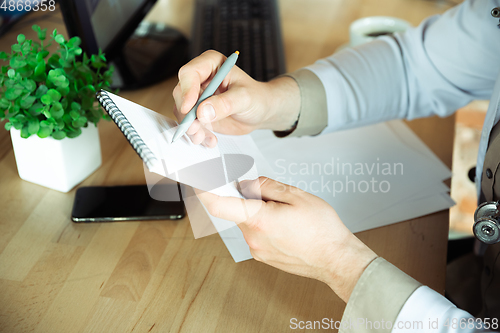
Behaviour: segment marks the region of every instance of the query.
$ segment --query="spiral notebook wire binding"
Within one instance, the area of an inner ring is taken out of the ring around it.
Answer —
[[[157,161],[157,159],[138,134],[134,128],[112,100],[103,89],[96,94],[96,96],[101,105],[119,128],[139,156],[150,170]]]

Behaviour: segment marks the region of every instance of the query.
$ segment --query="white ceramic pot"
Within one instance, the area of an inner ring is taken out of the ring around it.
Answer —
[[[90,123],[87,128],[82,128],[82,134],[75,138],[65,138],[61,140],[56,140],[51,137],[44,138],[40,138],[36,135],[32,135],[26,139],[20,137],[20,130],[11,129],[11,135],[19,176],[24,180],[63,192],[67,192],[85,179],[95,171],[101,164],[101,153],[99,137],[97,128],[94,124]]]

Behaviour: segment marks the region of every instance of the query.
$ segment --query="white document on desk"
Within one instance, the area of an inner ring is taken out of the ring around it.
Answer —
[[[260,155],[259,149],[266,161],[261,161],[262,166],[269,162],[268,167],[257,168],[259,174],[300,187],[322,198],[335,208],[342,220],[351,231],[358,232],[418,217],[449,208],[454,204],[448,194],[449,188],[441,182],[450,177],[452,173],[417,136],[403,122],[397,121],[384,124],[380,124],[314,137],[292,138],[277,139],[270,131],[259,131],[252,134],[259,150],[254,147],[249,150],[250,156]],[[356,182],[366,181],[377,172],[377,162],[379,166],[378,177],[384,162],[393,165],[400,162],[404,168],[402,174],[382,175],[379,180],[385,179],[391,183],[391,189],[385,193],[365,192],[337,193],[333,197],[332,186],[326,191],[311,191],[306,185],[321,181],[321,176],[327,181],[335,181],[347,175],[327,172],[320,167],[332,164],[332,156],[334,166],[339,163],[363,164],[368,177],[357,177]],[[230,228],[229,222],[211,217],[228,249],[236,262],[252,258],[247,245],[240,230],[235,224]]]
[[[432,213],[452,206],[453,202],[446,193],[449,189],[441,182],[450,177],[451,172],[401,121],[380,124],[312,137],[278,139],[270,132],[261,131],[251,135],[277,175],[277,180],[299,187],[322,198],[334,207],[346,226],[355,232],[370,229]],[[361,173],[361,165],[364,175],[356,175],[351,169],[357,168]],[[376,187],[382,183],[383,187]]]

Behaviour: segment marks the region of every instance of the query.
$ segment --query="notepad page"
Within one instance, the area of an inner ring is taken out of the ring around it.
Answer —
[[[117,107],[127,119],[147,146],[161,163],[154,166],[150,171],[197,188],[195,178],[200,173],[206,172],[202,177],[214,177],[210,174],[210,170],[205,170],[201,163],[221,157],[224,162],[228,154],[237,154],[246,155],[254,157],[258,155],[260,167],[269,174],[270,168],[250,136],[233,136],[218,134],[218,145],[214,148],[208,148],[201,145],[196,145],[185,135],[175,142],[171,143],[172,138],[178,126],[174,120],[116,95],[107,93]],[[239,196],[239,192],[235,190],[233,182],[229,181],[210,192],[225,196]],[[192,175],[191,179],[181,178],[177,174],[194,165],[202,165],[199,173]],[[260,175],[256,168],[252,167],[246,172],[238,176],[238,180],[249,179],[254,179]],[[238,159],[233,159],[231,167],[235,169],[240,168]]]
[[[155,155],[157,159],[161,159],[166,163],[167,171],[170,174],[189,166],[221,156],[219,149],[210,149],[200,145],[194,145],[186,135],[185,135],[173,144],[171,142],[178,125],[175,121],[149,109],[118,96],[107,92],[108,95],[131,124],[147,146]],[[161,172],[161,168],[158,166],[154,169]],[[166,176],[166,174],[161,175]]]

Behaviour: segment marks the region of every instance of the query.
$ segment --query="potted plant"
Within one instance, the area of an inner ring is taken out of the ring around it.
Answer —
[[[82,41],[77,36],[67,40],[54,29],[47,44],[47,31],[34,24],[33,29],[37,34],[39,41],[28,40],[21,33],[17,38],[17,44],[11,45],[12,53],[0,52],[0,58],[9,64],[1,67],[0,80],[0,121],[7,120],[4,127],[10,131],[19,175],[22,179],[64,192],[68,191],[95,171],[101,164],[100,146],[97,128],[99,119],[108,117],[96,103],[95,92],[101,89],[109,89],[113,67],[108,68],[103,52],[88,57],[79,46]],[[48,49],[52,41],[57,43],[57,50],[51,54]]]

